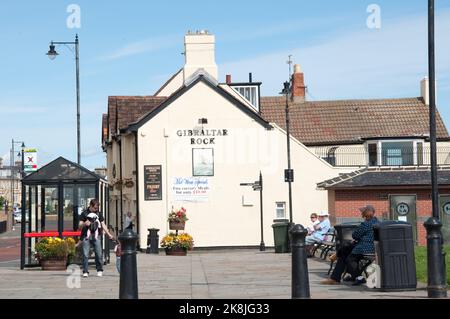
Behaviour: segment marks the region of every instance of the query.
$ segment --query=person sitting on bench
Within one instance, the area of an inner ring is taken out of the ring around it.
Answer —
[[[313,249],[315,243],[320,243],[324,240],[325,236],[328,232],[330,230],[331,226],[330,222],[328,218],[329,214],[323,211],[318,214],[319,219],[319,223],[315,225],[314,226],[314,230],[310,235],[306,236],[305,240],[307,252],[309,257],[312,257],[312,247]]]
[[[358,285],[364,283],[364,280],[357,280],[357,277],[361,274],[361,269],[359,269],[359,261],[364,258],[364,254],[374,254],[375,250],[374,243],[374,237],[373,226],[379,222],[375,216],[375,210],[372,205],[368,205],[359,209],[361,212],[362,216],[365,221],[353,231],[352,236],[354,240],[352,244],[344,246],[338,250],[337,255],[338,259],[335,267],[329,279],[327,279],[321,282],[322,284],[333,285],[339,284],[344,271],[350,274],[348,281],[355,281],[354,285]]]

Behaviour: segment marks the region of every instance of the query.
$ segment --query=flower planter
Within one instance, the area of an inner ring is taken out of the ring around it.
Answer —
[[[166,248],[165,251],[167,256],[186,256],[187,254],[187,250],[186,248],[178,247],[174,247],[172,248]]]
[[[42,269],[43,270],[66,270],[67,266],[67,258],[61,259],[63,258],[60,258],[56,259],[41,259],[40,262]]]
[[[170,221],[169,224],[169,229],[172,230],[184,230],[185,228],[185,223],[183,220],[182,222]]]

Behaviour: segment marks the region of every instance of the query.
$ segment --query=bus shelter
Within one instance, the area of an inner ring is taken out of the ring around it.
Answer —
[[[78,229],[79,217],[82,211],[88,207],[90,200],[97,198],[100,203],[100,211],[104,216],[106,226],[109,221],[109,210],[108,203],[109,191],[107,181],[95,173],[62,157],[60,157],[22,179],[22,204],[21,239],[21,268],[39,266],[38,262],[34,257],[35,253],[34,248],[37,241],[43,237],[77,237],[81,235]],[[109,247],[105,247],[109,242],[102,239],[102,243],[104,250],[104,259],[109,261]]]

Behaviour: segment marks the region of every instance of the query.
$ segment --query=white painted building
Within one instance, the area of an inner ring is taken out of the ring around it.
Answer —
[[[239,185],[257,181],[261,172],[263,179],[263,219],[264,239],[266,246],[273,246],[273,231],[271,225],[278,219],[289,219],[288,200],[288,185],[284,180],[284,171],[287,167],[287,138],[284,129],[284,97],[260,98],[260,82],[232,83],[229,77],[226,83],[219,83],[214,48],[215,40],[213,35],[203,31],[185,35],[185,65],[152,96],[110,96],[108,103],[108,113],[103,116],[102,144],[107,156],[108,178],[110,189],[109,223],[120,230],[126,213],[130,211],[135,215],[141,246],[146,246],[148,228],[159,228],[161,237],[169,232],[167,217],[172,208],[186,207],[189,220],[186,224],[186,231],[193,236],[196,247],[234,246],[258,246],[260,242],[260,204],[259,193],[248,186]],[[291,159],[296,178],[292,184],[293,202],[292,214],[294,223],[308,223],[310,213],[328,209],[327,191],[317,190],[317,183],[353,171],[361,165],[367,165],[366,156],[361,156],[356,164],[341,166],[316,153],[314,143],[303,144],[297,139],[300,126],[311,119],[300,119],[295,116],[297,108],[306,105],[303,74],[297,65],[292,81],[293,93],[290,103],[294,117],[291,123]],[[340,145],[340,140],[332,139],[328,145]],[[366,142],[355,139],[358,148]]]

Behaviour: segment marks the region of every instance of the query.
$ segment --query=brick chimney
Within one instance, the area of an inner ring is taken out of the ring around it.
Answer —
[[[304,102],[305,100],[306,92],[306,88],[304,80],[304,73],[302,72],[299,64],[295,64],[294,67],[294,73],[292,76],[292,94],[291,98],[294,103]]]

